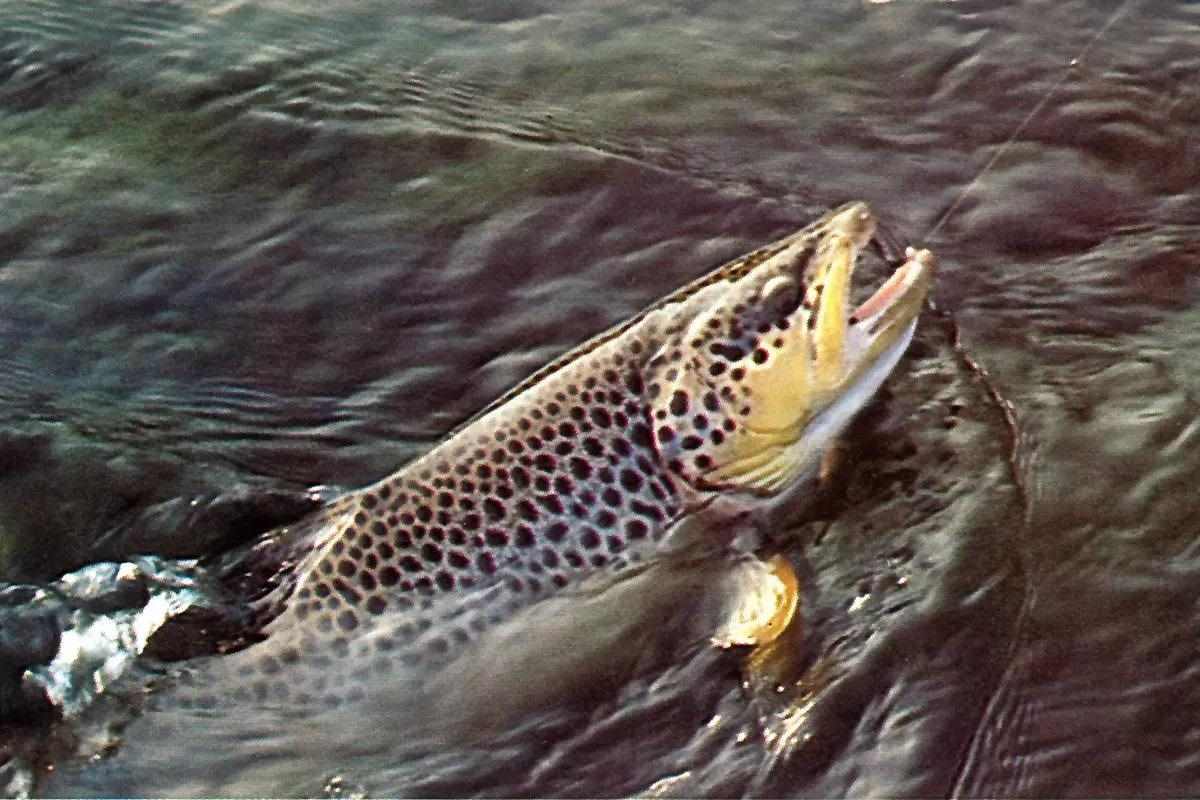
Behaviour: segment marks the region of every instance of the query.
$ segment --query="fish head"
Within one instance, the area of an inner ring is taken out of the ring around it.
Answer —
[[[859,256],[876,238],[876,219],[865,203],[853,203],[837,208],[803,230],[724,267],[682,291],[672,311],[660,348],[647,363],[653,439],[659,454],[672,472],[693,488],[705,492],[746,492],[759,496],[776,497],[814,473],[824,450],[884,381],[908,345],[934,274],[935,260],[930,251],[909,249],[891,277],[866,301],[851,311],[852,276]]]

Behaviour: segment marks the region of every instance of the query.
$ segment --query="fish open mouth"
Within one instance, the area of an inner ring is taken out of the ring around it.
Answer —
[[[841,392],[886,352],[903,340],[902,349],[911,335],[911,327],[919,314],[933,279],[936,261],[931,251],[907,247],[901,250],[894,236],[878,227],[870,210],[864,203],[854,203],[834,213],[829,219],[827,237],[821,249],[806,268],[814,354],[814,370],[819,395]],[[891,275],[864,301],[851,312],[849,300],[857,257],[870,246],[888,261],[897,265]]]
[[[919,294],[917,310],[926,293],[934,272],[935,262],[931,252],[907,247],[905,253],[905,258],[892,274],[873,294],[851,313],[849,319],[850,325],[861,325],[870,330],[877,329],[889,314],[899,307],[909,305],[906,301],[915,293]]]
[[[767,306],[782,294],[775,287],[793,285],[801,287],[802,301],[787,314],[786,321],[757,340],[754,363],[739,362],[741,379],[736,389],[746,400],[736,421],[742,434],[733,445],[711,457],[701,477],[708,485],[731,486],[772,494],[794,483],[873,395],[899,361],[910,342],[934,276],[936,261],[931,251],[909,247],[902,251],[889,240],[882,249],[892,249],[895,269],[867,299],[851,309],[852,279],[859,256],[876,242],[877,222],[865,203],[853,203],[835,210],[802,236],[787,242],[764,267],[769,270],[756,299]]]

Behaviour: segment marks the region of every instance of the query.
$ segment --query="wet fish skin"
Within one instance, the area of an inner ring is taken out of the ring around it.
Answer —
[[[908,341],[933,271],[932,255],[912,252],[889,283],[889,295],[866,302],[869,319],[850,316],[848,302],[853,264],[874,233],[874,218],[863,203],[845,205],[791,236],[728,263],[556,360],[464,424],[426,455],[371,486],[344,496],[299,525],[279,530],[257,548],[284,563],[271,590],[257,602],[266,639],[237,655],[237,671],[262,695],[289,702],[354,695],[354,681],[331,677],[333,658],[352,656],[382,668],[442,660],[531,602],[578,585],[597,571],[611,575],[665,548],[724,547],[733,537],[769,527],[802,492],[824,449],[891,370]]]

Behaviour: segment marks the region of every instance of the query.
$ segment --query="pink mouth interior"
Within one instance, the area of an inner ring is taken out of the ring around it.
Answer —
[[[893,273],[876,292],[855,310],[852,315],[854,319],[860,321],[868,319],[880,313],[890,305],[907,287],[907,279],[912,271],[921,267],[916,261],[908,260],[894,271]]]

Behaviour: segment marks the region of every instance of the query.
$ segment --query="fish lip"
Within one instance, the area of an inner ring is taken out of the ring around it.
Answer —
[[[918,250],[910,246],[904,250],[904,258],[887,279],[877,288],[875,292],[850,314],[849,321],[851,325],[876,333],[889,313],[900,307],[916,293],[920,293],[922,301],[927,292],[936,269],[936,259],[928,249]],[[920,301],[911,304],[911,313],[902,315],[905,321],[912,320],[920,310]]]

